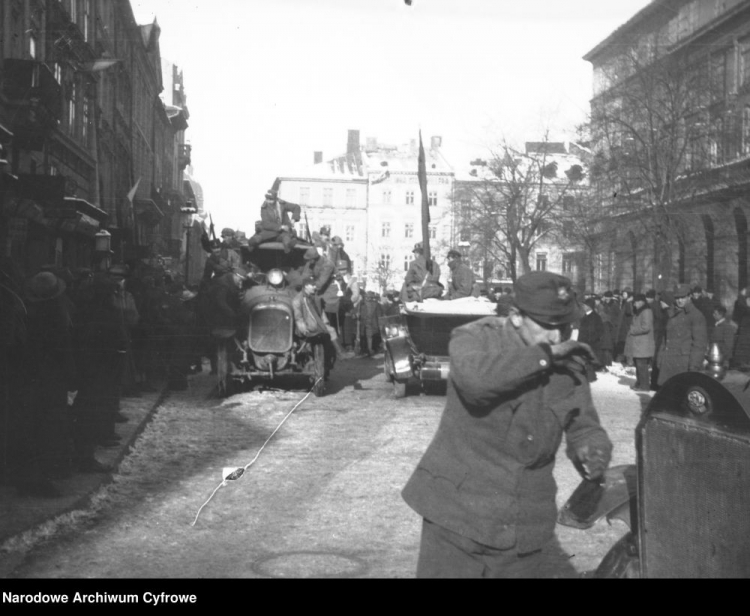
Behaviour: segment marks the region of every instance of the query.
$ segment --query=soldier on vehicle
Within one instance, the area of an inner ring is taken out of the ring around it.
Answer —
[[[423,243],[419,242],[414,247],[413,252],[415,259],[410,263],[401,292],[401,298],[403,302],[419,301],[430,298],[439,298],[442,294],[443,288],[439,281],[440,275],[440,268],[434,259],[430,259],[429,268],[424,253]]]
[[[474,275],[470,267],[463,262],[461,253],[457,250],[453,249],[447,253],[448,266],[451,271],[451,281],[445,299],[450,300],[473,296],[474,282]]]
[[[292,220],[297,223],[300,219],[301,206],[278,199],[277,191],[272,189],[267,192],[261,208],[261,221],[256,226],[256,233],[248,241],[247,251],[251,252],[261,244],[274,241],[281,241],[285,253],[289,253],[296,243],[296,234]]]

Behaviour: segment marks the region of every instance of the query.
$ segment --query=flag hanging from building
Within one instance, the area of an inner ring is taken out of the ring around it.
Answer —
[[[140,176],[135,184],[128,193],[127,196],[128,201],[132,204],[141,180]]]

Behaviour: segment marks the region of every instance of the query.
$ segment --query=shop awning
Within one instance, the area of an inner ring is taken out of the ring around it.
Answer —
[[[73,206],[78,211],[100,222],[104,221],[109,217],[109,213],[84,199],[76,197],[64,197],[64,202],[66,206]]]

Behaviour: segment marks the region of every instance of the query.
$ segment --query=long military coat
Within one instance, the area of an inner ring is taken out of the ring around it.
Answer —
[[[628,357],[637,358],[650,358],[654,356],[655,352],[654,325],[653,313],[650,307],[645,306],[639,311],[634,308],[631,323],[628,332],[624,354]]]
[[[658,358],[659,375],[658,384],[662,384],[671,377],[681,372],[702,370],[704,360],[707,350],[708,341],[706,324],[703,315],[689,300],[684,309],[671,309],[667,320],[664,343]]]
[[[488,317],[454,329],[449,346],[451,362],[446,405],[437,432],[402,493],[407,504],[427,520],[480,543],[500,549],[516,548],[522,553],[537,550],[553,537],[556,520],[556,485],[553,474],[556,453],[565,431],[569,458],[584,444],[600,449],[608,459],[612,446],[599,421],[592,402],[589,385],[581,368],[574,370],[553,364],[546,345],[526,346],[509,320],[499,317]]]

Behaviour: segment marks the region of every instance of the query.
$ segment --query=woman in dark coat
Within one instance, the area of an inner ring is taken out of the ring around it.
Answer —
[[[734,306],[734,311],[732,317],[738,327],[735,345],[732,355],[733,366],[739,369],[747,370],[750,369],[750,310],[748,292],[747,287],[741,290]]]

